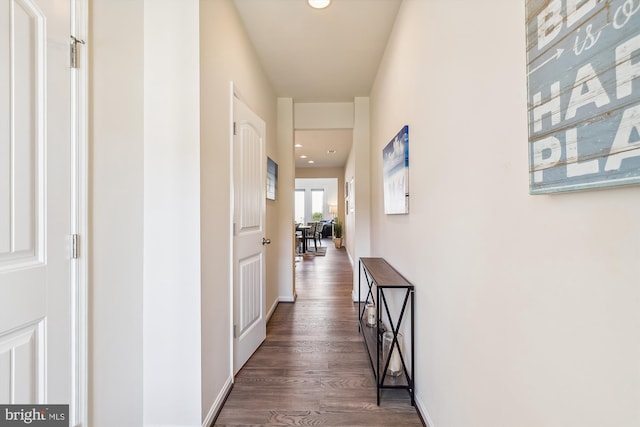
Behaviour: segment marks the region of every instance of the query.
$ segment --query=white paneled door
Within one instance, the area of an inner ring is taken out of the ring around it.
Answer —
[[[234,374],[237,373],[266,337],[265,304],[265,269],[263,244],[265,217],[265,122],[234,96],[234,136],[233,140],[234,194],[234,269],[233,273],[234,295]]]
[[[72,349],[70,230],[72,207],[71,165],[72,157],[70,69],[69,65],[70,0],[0,0],[0,403],[33,403],[70,404],[72,399]]]

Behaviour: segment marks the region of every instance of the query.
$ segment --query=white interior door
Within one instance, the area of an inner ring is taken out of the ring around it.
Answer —
[[[71,192],[71,103],[69,55],[70,19],[70,0],[0,0],[0,403],[50,404],[70,404],[72,398],[71,335],[71,290],[70,229],[72,203]]]
[[[265,269],[263,244],[265,217],[265,123],[242,102],[234,96],[234,141],[233,145],[234,189],[234,234],[233,243],[234,249],[233,270],[234,298],[234,374],[237,373],[266,337],[265,304]]]

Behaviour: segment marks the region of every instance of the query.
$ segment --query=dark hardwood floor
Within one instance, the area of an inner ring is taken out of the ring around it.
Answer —
[[[326,256],[307,257],[296,263],[296,277],[297,301],[293,303],[280,303],[267,326],[267,339],[238,374],[234,386],[215,423],[216,426],[262,425],[297,426],[317,425],[334,426],[419,426],[423,425],[405,390],[383,390],[380,407],[376,406],[376,389],[369,360],[357,326],[357,304],[351,303],[352,271],[345,249],[336,250],[328,238],[322,244],[328,247]]]

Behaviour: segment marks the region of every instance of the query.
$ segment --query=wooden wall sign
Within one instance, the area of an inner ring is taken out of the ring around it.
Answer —
[[[530,189],[532,194],[566,191],[618,185],[640,183],[640,0],[527,0],[526,5]]]

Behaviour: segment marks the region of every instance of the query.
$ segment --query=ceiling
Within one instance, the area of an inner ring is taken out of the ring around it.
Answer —
[[[353,132],[352,129],[338,129],[334,130],[295,130],[294,134],[294,138],[296,146],[295,151],[295,168],[314,167],[320,167],[325,168],[336,167],[345,165],[352,143]],[[309,164],[308,161],[313,161],[313,164]],[[299,156],[307,156],[305,159]]]
[[[331,6],[321,10],[312,9],[305,0],[233,0],[264,69],[278,97],[293,98],[294,102],[353,102],[355,97],[368,96],[397,14],[401,0],[332,0]],[[351,146],[352,130],[308,131],[296,131],[295,142],[303,145],[302,149],[296,147],[296,167],[328,167],[343,166]],[[310,158],[302,160],[297,155],[304,150]],[[327,149],[338,149],[337,155],[327,155]],[[316,162],[312,165],[306,163],[311,157]]]

